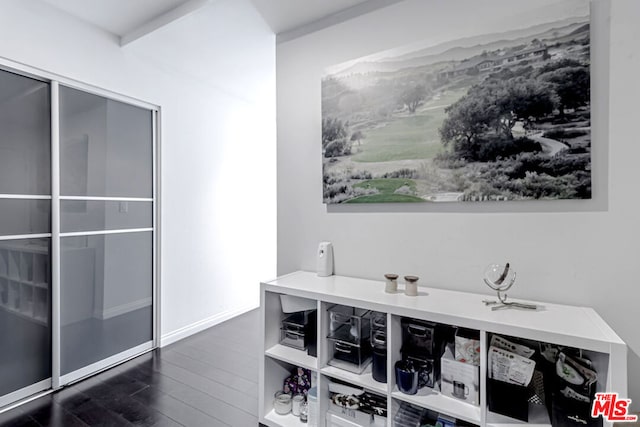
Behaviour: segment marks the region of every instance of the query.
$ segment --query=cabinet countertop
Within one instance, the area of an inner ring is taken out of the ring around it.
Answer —
[[[541,341],[566,345],[609,353],[611,345],[625,345],[622,340],[592,308],[530,301],[540,306],[537,311],[509,308],[494,311],[482,301],[486,299],[496,299],[495,296],[424,287],[419,287],[419,296],[413,297],[404,295],[402,284],[397,293],[392,294],[384,292],[384,280],[380,281],[335,275],[326,277],[319,277],[313,272],[298,271],[264,283],[265,290],[314,299],[330,303],[352,305],[405,316],[420,317],[420,313],[429,313],[428,318],[433,321],[484,330],[491,332],[524,337]]]

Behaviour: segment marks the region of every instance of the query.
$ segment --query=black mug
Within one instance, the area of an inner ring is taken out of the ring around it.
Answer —
[[[419,374],[418,372],[410,361],[400,360],[395,363],[396,383],[399,390],[403,393],[412,395],[417,393]]]

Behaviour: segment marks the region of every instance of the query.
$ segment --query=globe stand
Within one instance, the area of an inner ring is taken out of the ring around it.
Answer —
[[[538,305],[515,302],[508,302],[506,292],[514,285],[516,278],[516,272],[510,269],[509,262],[504,267],[496,264],[488,266],[485,272],[485,276],[483,279],[486,285],[497,292],[498,301],[492,300],[483,300],[483,303],[487,306],[491,306],[492,311],[508,308],[517,308],[529,310],[536,310]],[[496,276],[496,272],[502,270],[502,272],[497,278],[493,279],[491,278]]]

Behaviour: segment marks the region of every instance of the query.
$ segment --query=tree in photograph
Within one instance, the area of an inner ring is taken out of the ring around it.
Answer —
[[[477,160],[482,151],[479,144],[486,143],[501,145],[496,139],[496,135],[504,141],[513,141],[512,129],[517,119],[526,121],[543,117],[552,113],[557,101],[552,86],[548,83],[524,77],[518,77],[506,81],[494,80],[485,81],[482,85],[473,86],[467,94],[446,109],[447,117],[439,131],[445,147],[451,142],[455,152],[461,157],[468,157]]]
[[[470,93],[445,109],[447,116],[439,130],[442,141],[445,146],[452,144],[455,152],[462,154],[475,151],[475,145],[477,144],[479,135],[487,131],[493,124],[497,116],[497,112],[494,106],[486,104],[485,99],[479,96],[472,95],[470,90]]]
[[[328,158],[351,154],[351,142],[347,139],[348,131],[348,122],[344,122],[336,118],[327,118],[322,120],[322,143],[324,151],[324,156]]]
[[[576,108],[590,104],[590,73],[588,67],[580,65],[560,68],[545,73],[538,76],[541,81],[552,83],[559,98],[559,105],[560,113],[563,114],[565,109]]]
[[[322,118],[322,144],[324,149],[330,143],[337,140],[345,139],[347,135],[347,129],[348,123],[345,123],[339,119],[330,117],[328,118]]]
[[[329,158],[341,156],[346,155],[351,155],[351,143],[345,139],[341,139],[339,140],[331,141],[326,147],[324,151],[324,157]]]
[[[564,58],[559,60],[549,62],[544,65],[538,70],[537,74],[540,75],[562,68],[573,67],[577,67],[588,66],[575,59],[568,58]]]
[[[358,145],[361,145],[361,140],[364,139],[365,139],[365,135],[359,130],[356,130],[351,136],[350,140],[352,143],[357,141]]]
[[[532,119],[537,119],[552,113],[557,101],[553,88],[550,84],[522,76],[503,81],[497,80],[486,81],[481,85],[472,87],[466,96],[474,97],[488,112],[494,115],[491,123],[496,131],[508,139],[512,138],[512,129],[518,119],[527,123]]]
[[[523,120],[527,124],[532,119],[538,119],[546,116],[552,113],[559,100],[554,92],[552,85],[546,82],[520,77],[508,81],[506,93],[507,101],[505,104],[503,113],[507,114],[508,110],[517,119]],[[509,128],[504,131],[510,135],[514,121]]]
[[[410,88],[403,92],[401,96],[400,101],[402,105],[406,106],[411,114],[415,113],[417,109],[425,100],[427,98],[428,92],[424,85],[417,85]]]

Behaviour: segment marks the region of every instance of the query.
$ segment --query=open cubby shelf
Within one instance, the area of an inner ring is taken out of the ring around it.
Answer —
[[[0,249],[0,308],[25,319],[46,326],[49,318],[49,286],[50,270],[48,248],[44,242],[42,245],[17,243],[13,242],[9,245],[5,242]]]
[[[394,412],[404,402],[449,416],[469,425],[503,427],[523,425],[550,426],[551,422],[545,406],[529,405],[529,423],[491,412],[488,407],[487,389],[488,355],[489,340],[493,334],[580,349],[593,361],[598,373],[597,391],[614,391],[622,395],[627,394],[627,346],[592,308],[543,303],[537,303],[540,309],[533,311],[512,309],[493,311],[482,302],[486,295],[420,287],[419,297],[411,297],[403,294],[402,285],[397,293],[384,293],[384,280],[379,281],[339,276],[319,277],[314,273],[300,271],[261,284],[261,312],[264,328],[261,347],[259,389],[259,422],[271,427],[303,425],[296,416],[278,416],[273,411],[273,396],[294,367],[302,367],[312,371],[318,394],[318,426],[334,425],[332,416],[328,415],[329,401],[328,384],[334,381],[340,381],[386,397],[388,413],[385,423],[389,427],[394,426]],[[474,330],[480,335],[479,406],[440,393],[437,388],[423,388],[415,395],[404,394],[396,387],[393,366],[401,358],[402,338],[401,319],[406,317]],[[387,384],[373,380],[370,366],[360,374],[347,371],[330,365],[329,321],[327,309],[337,304],[386,314],[387,354]],[[317,311],[317,357],[309,356],[306,351],[280,345],[280,331],[282,320],[287,316],[282,309],[280,295],[305,298]]]

